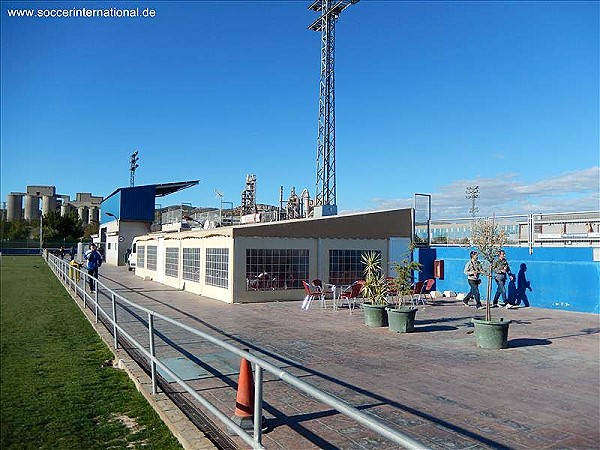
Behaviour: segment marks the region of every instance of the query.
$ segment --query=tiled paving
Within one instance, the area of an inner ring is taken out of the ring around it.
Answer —
[[[394,334],[386,328],[375,329],[364,326],[362,311],[321,309],[316,303],[308,311],[300,310],[300,302],[233,305],[201,297],[136,277],[125,269],[105,266],[101,270],[104,281],[129,299],[263,357],[279,367],[373,415],[433,449],[600,449],[600,319],[599,315],[531,308],[493,310],[494,316],[511,320],[508,350],[484,350],[476,347],[470,319],[477,311],[453,299],[439,299],[419,308],[414,334]],[[264,391],[264,406],[268,429],[262,442],[268,449],[391,449],[399,447],[266,373]],[[233,361],[219,348],[159,320],[155,323],[163,338],[156,341],[158,355],[164,359],[186,356],[194,363],[200,376],[189,383],[229,416],[234,412],[237,370],[232,370]],[[137,321],[120,310],[123,325],[147,341],[147,334]]]

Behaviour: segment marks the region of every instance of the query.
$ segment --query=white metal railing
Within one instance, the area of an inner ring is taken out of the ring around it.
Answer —
[[[99,280],[93,279],[97,286],[93,295],[85,289],[90,277],[86,272],[53,255],[46,253],[44,256],[48,264],[60,281],[78,297],[82,298],[84,308],[93,308],[96,324],[101,314],[109,323],[112,328],[114,349],[118,349],[118,336],[121,335],[128,339],[149,361],[152,384],[152,394],[157,394],[156,381],[157,367],[172,377],[182,388],[211,413],[246,442],[252,449],[263,449],[262,436],[263,371],[267,371],[293,387],[318,400],[380,435],[407,449],[423,450],[429,448],[405,434],[388,426],[344,401],[319,389],[257,356],[251,354],[224,341],[131,301],[109,288]],[[254,375],[255,397],[253,435],[249,434],[215,406],[199,394],[156,356],[154,341],[155,331],[154,318],[163,320],[245,359],[253,363],[255,367]],[[148,315],[147,317],[149,344],[147,348],[119,324],[116,307],[118,301]],[[111,312],[105,311],[97,300],[100,287],[111,300]]]
[[[507,234],[508,240],[507,246],[527,246],[531,254],[536,246],[549,245],[566,245],[581,244],[597,245],[600,241],[600,211],[580,211],[559,213],[543,214],[539,213],[533,214],[495,216],[494,219]],[[428,224],[415,224],[415,234],[419,240],[438,246],[449,245],[469,245],[472,221],[481,219],[485,217],[464,217],[460,218],[431,220]]]

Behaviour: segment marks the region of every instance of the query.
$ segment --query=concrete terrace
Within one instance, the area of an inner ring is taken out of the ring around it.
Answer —
[[[307,312],[300,309],[301,291],[298,301],[255,304],[227,304],[140,279],[123,268],[105,265],[101,269],[101,280],[132,301],[251,351],[319,388],[335,395],[434,449],[599,449],[600,438],[600,315],[533,308],[493,309],[493,316],[512,320],[509,333],[509,348],[504,350],[484,350],[476,347],[470,318],[483,312],[464,307],[455,298],[439,299],[418,310],[415,334],[394,334],[386,328],[375,329],[364,326],[362,311],[322,309],[316,302]],[[269,449],[390,449],[398,447],[270,375],[265,373],[264,406],[268,429],[262,443]],[[196,365],[187,364],[198,375],[189,383],[230,416],[234,410],[239,360],[211,344],[158,320],[155,326],[165,337],[156,341],[158,357],[175,362],[185,353]],[[143,341],[148,335],[137,319],[119,309],[120,323]],[[247,447],[236,437],[231,439],[242,448]],[[108,299],[100,294],[101,305],[108,305]],[[147,390],[147,380],[139,380]]]

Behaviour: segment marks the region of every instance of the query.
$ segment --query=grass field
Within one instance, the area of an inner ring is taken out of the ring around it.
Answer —
[[[124,372],[110,366],[104,367],[103,362],[114,357],[40,256],[0,256],[0,393],[1,449],[75,449],[79,450],[134,449],[182,449],[180,445]]]

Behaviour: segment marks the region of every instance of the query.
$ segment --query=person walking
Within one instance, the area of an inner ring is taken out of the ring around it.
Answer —
[[[508,274],[510,274],[510,268],[506,258],[505,251],[501,249],[498,253],[498,258],[494,261],[493,266],[494,279],[497,285],[497,289],[493,299],[493,303],[490,307],[498,307],[498,300],[501,295],[503,304],[500,306],[505,306],[508,308],[512,308],[511,304],[507,301],[506,290],[506,282]]]
[[[102,256],[97,250],[96,244],[92,243],[89,246],[89,250],[85,252],[84,257],[86,263],[86,267],[89,277],[88,276],[89,285],[91,293],[95,293],[96,289],[95,282],[94,280],[98,278],[98,269],[102,263]]]
[[[469,300],[474,297],[477,308],[482,308],[479,289],[478,287],[481,281],[479,277],[483,270],[479,261],[478,260],[478,251],[470,251],[470,260],[466,264],[464,268],[464,272],[467,277],[470,290],[463,300],[464,306],[469,306]]]

